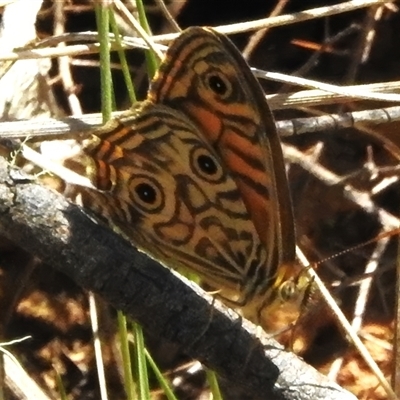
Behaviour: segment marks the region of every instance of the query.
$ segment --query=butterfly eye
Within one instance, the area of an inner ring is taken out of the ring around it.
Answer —
[[[202,147],[198,147],[193,150],[191,158],[192,166],[193,169],[196,174],[207,181],[216,182],[222,179],[224,175],[224,172],[219,161],[217,160],[215,156],[210,153],[207,149]]]
[[[156,181],[151,179],[148,177],[136,177],[130,182],[132,196],[134,202],[138,207],[144,211],[148,212],[150,211],[154,212],[159,210],[163,206],[164,202],[164,198],[162,189]]]
[[[206,77],[206,83],[209,89],[211,89],[214,93],[215,94],[220,97],[225,98],[229,97],[232,91],[232,87],[230,82],[227,78],[226,76],[221,73],[215,71],[211,73],[209,73]]]
[[[295,282],[289,280],[285,282],[284,282],[280,288],[279,289],[279,293],[281,300],[283,303],[288,302],[293,300],[299,295],[299,291],[297,286]]]

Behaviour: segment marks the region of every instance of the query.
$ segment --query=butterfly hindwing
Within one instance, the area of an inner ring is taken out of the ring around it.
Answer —
[[[101,208],[101,213],[106,216],[139,247],[163,262],[195,271],[212,286],[226,288],[240,300],[250,271],[262,271],[261,265],[266,264],[266,252],[255,229],[236,184],[218,155],[195,125],[183,114],[164,105],[145,102],[134,105],[132,110],[105,126],[84,144],[84,155],[92,160],[90,168],[97,170],[92,180],[100,193],[85,189],[82,197],[90,208]]]

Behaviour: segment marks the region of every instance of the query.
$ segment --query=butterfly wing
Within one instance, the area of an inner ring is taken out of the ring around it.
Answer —
[[[216,153],[191,121],[181,113],[164,106],[145,102],[136,105],[127,113],[96,131],[83,145],[82,163],[86,165],[86,171],[97,191],[81,188],[80,192],[84,205],[107,218],[137,246],[157,259],[171,266],[178,266],[195,271],[207,282],[216,289],[226,289],[238,299],[242,297],[242,293],[249,271],[260,270],[259,265],[265,264],[267,255],[264,247],[261,243],[236,185]]]
[[[295,243],[294,226],[291,201],[280,142],[271,112],[267,104],[261,87],[238,50],[226,37],[208,28],[193,27],[186,30],[172,43],[149,91],[148,99],[154,103],[167,105],[181,111],[190,117],[223,160],[237,184],[246,207],[261,239],[268,251],[267,265],[263,266],[265,273],[264,285],[270,286],[271,282],[268,278],[274,277],[280,265],[279,275],[283,280],[284,270],[283,266],[293,264],[295,257]],[[252,291],[263,291],[268,288],[253,285]],[[253,277],[249,276],[249,281],[254,283]]]

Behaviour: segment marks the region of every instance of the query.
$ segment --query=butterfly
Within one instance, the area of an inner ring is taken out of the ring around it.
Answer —
[[[85,166],[84,174],[89,177],[96,190],[85,190],[82,194],[83,204],[107,218],[138,247],[169,266],[185,268],[195,272],[234,307],[248,307],[247,316],[257,314],[267,306],[286,297],[291,297],[296,290],[294,269],[295,261],[295,235],[291,201],[283,156],[273,117],[264,97],[263,91],[239,51],[227,37],[209,28],[192,27],[185,30],[171,45],[150,87],[146,101],[136,104],[121,117],[115,119],[96,131],[83,143],[83,151],[79,163]]]

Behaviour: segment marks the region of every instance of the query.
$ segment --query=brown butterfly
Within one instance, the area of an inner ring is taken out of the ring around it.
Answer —
[[[124,233],[137,246],[149,254],[172,267],[179,266],[192,270],[215,289],[221,290],[234,306],[248,306],[247,316],[257,314],[283,295],[291,295],[295,285],[295,237],[291,203],[282,151],[272,115],[260,86],[238,50],[225,36],[207,28],[193,27],[186,30],[171,44],[149,91],[147,100],[134,106],[120,118],[113,120],[84,142],[84,157],[85,173],[101,193],[86,190],[83,196],[84,204],[105,216]]]

